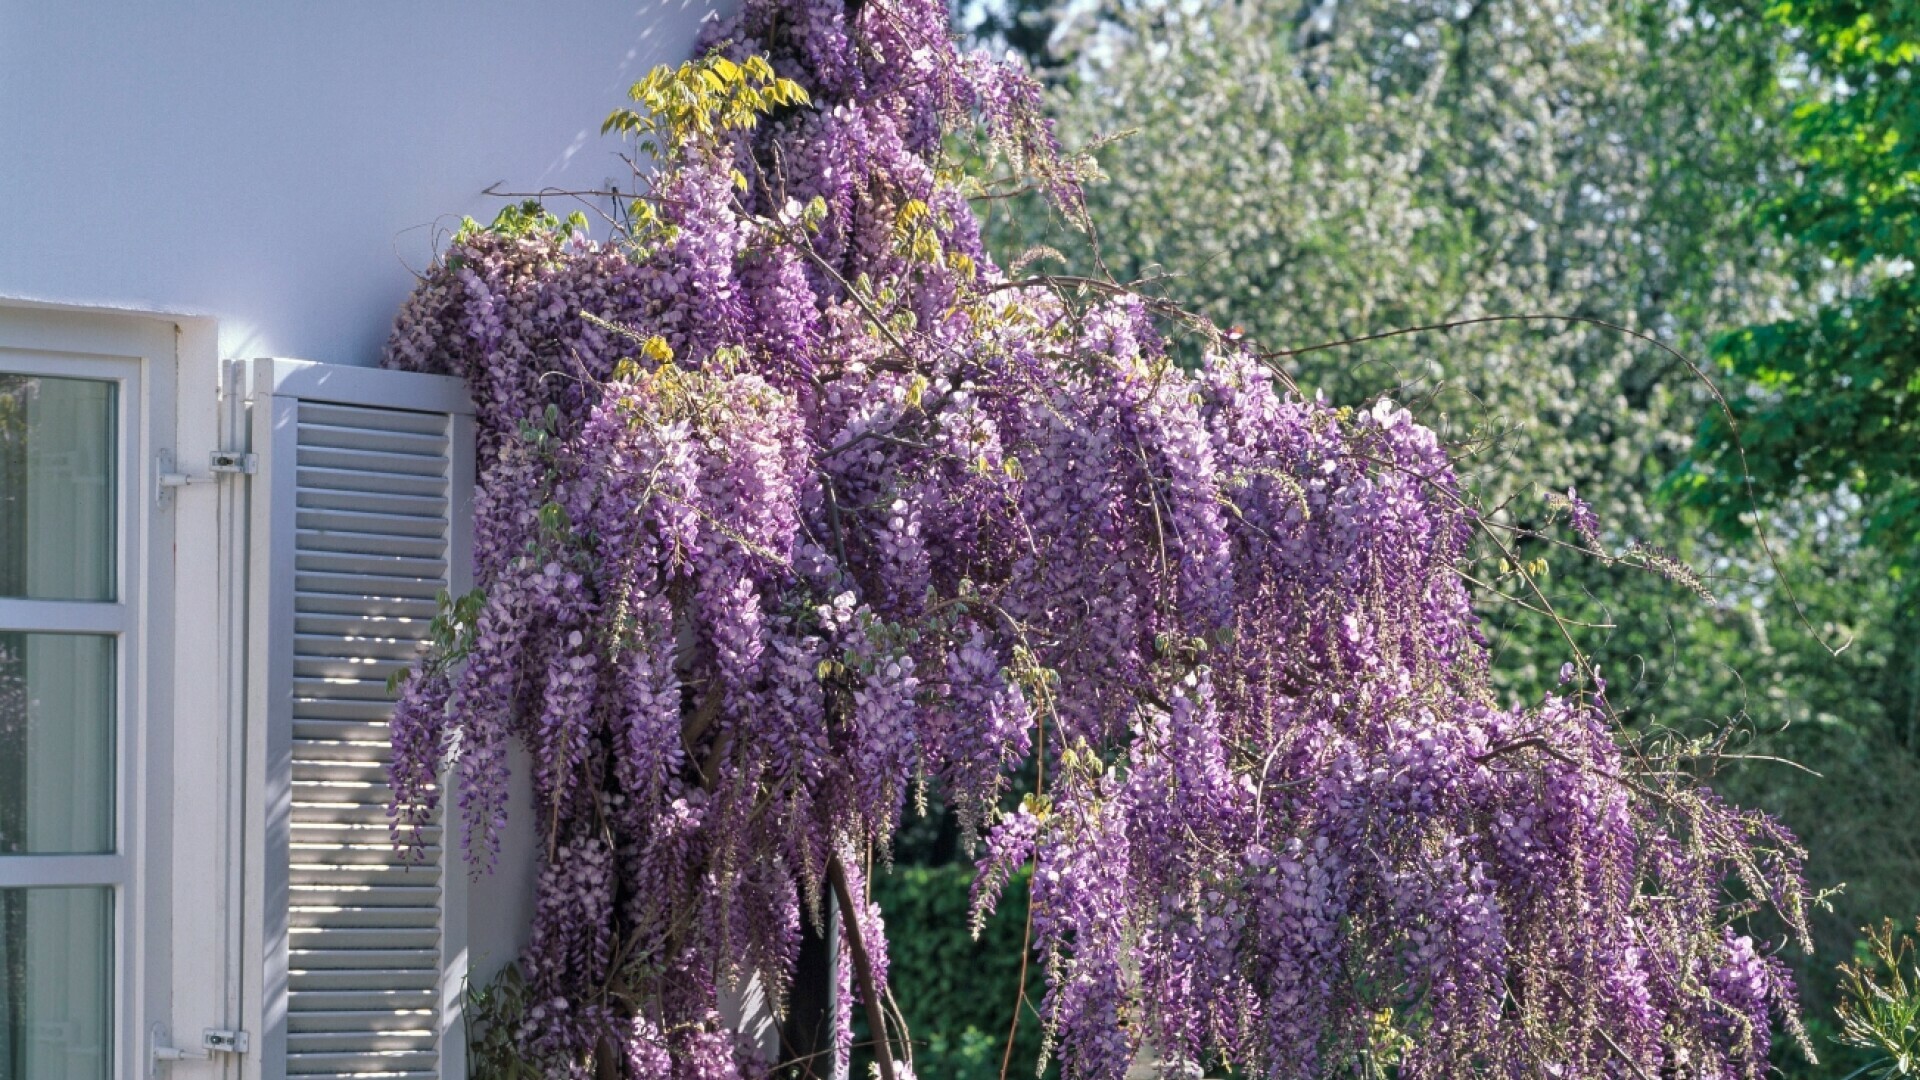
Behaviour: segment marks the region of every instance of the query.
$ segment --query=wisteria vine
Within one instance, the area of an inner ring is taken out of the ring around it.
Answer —
[[[610,122],[650,161],[604,242],[531,208],[462,232],[402,312],[388,364],[465,377],[479,412],[476,592],[449,604],[394,716],[393,805],[401,835],[434,817],[448,775],[470,854],[490,865],[504,824],[510,744],[528,750],[543,845],[519,1052],[551,1075],[707,1078],[769,1075],[776,1067],[725,1021],[721,997],[755,977],[781,1007],[803,931],[838,894],[842,999],[865,1007],[888,1074],[912,1069],[884,1009],[887,939],[864,880],[919,797],[934,787],[982,843],[975,903],[983,913],[1027,866],[1049,1041],[1071,1078],[1120,1078],[1147,1045],[1169,1073],[1224,1064],[1243,1076],[1303,1077],[1391,1066],[1402,1076],[1754,1077],[1765,1071],[1774,1024],[1795,1022],[1791,979],[1744,923],[1763,912],[1805,943],[1798,849],[1780,826],[1636,758],[1610,722],[1597,672],[1525,709],[1497,706],[1460,568],[1477,520],[1435,435],[1388,401],[1350,410],[1300,396],[1234,338],[1179,317],[1210,344],[1196,369],[1168,357],[1166,306],[1113,289],[1066,290],[998,268],[983,250],[956,139],[1078,212],[1077,167],[1056,149],[1030,78],[987,57],[957,53],[935,0],[753,0],[706,32],[703,59],[649,76]],[[835,1043],[843,1061],[853,1035],[842,1008]],[[1570,492],[1579,532],[1598,527]]]

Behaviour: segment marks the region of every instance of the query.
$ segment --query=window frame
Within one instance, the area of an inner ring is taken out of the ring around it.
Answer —
[[[166,636],[147,629],[170,624],[169,553],[172,513],[155,505],[152,454],[172,436],[177,324],[166,318],[83,312],[0,303],[0,372],[116,383],[114,599],[101,601],[0,598],[0,631],[57,634],[96,634],[114,639],[113,844],[110,853],[0,855],[0,888],[107,888],[110,898],[108,1076],[143,1076],[148,1063],[145,1027],[157,987],[164,987],[167,964],[154,956],[166,933],[166,874],[168,778],[152,772],[167,767],[164,713],[172,685]]]

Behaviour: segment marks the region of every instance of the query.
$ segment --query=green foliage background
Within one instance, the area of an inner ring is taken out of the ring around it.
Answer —
[[[890,989],[909,1019],[917,1075],[950,1080],[998,1080],[1020,982],[1022,946],[1025,940],[1027,879],[1024,873],[1011,884],[1006,900],[984,924],[977,940],[969,934],[971,865],[950,862],[935,866],[900,865],[873,878],[873,898],[886,914],[890,946]],[[1023,1014],[1008,1075],[1032,1076],[1042,1042],[1037,1015],[1029,1009]],[[1038,1001],[1038,966],[1029,971],[1030,987]],[[853,1075],[866,1075],[857,1066]]]
[[[1896,576],[1910,575],[1920,557],[1920,278],[1913,272],[1920,253],[1920,43],[1920,6],[1904,0],[1789,0],[1771,9],[1772,23],[1795,42],[1792,76],[1804,88],[1785,127],[1794,138],[1793,169],[1762,192],[1755,218],[1769,232],[1822,257],[1834,269],[1811,309],[1731,331],[1720,341],[1722,367],[1735,379],[1734,422],[1709,415],[1693,468],[1676,484],[1692,503],[1709,508],[1719,531],[1740,537],[1751,533],[1747,480],[1768,504],[1791,502],[1809,493],[1843,488],[1862,498],[1856,516],[1865,539],[1886,553]]]
[[[1488,514],[1522,561],[1547,560],[1542,589],[1572,629],[1500,597],[1525,592],[1518,569],[1489,550],[1475,567],[1502,692],[1519,701],[1543,694],[1576,645],[1603,668],[1626,720],[1648,736],[1685,740],[1733,730],[1715,786],[1783,817],[1807,843],[1813,884],[1847,886],[1816,925],[1819,955],[1798,960],[1822,1066],[1781,1053],[1788,1075],[1842,1077],[1866,1061],[1832,1042],[1837,964],[1851,956],[1860,926],[1920,908],[1920,597],[1910,568],[1920,552],[1920,307],[1910,263],[1920,258],[1920,100],[1913,85],[1920,7],[1900,0],[1767,3],[1762,0],[1014,0],[966,5],[958,21],[988,45],[1023,50],[1049,80],[1064,142],[1092,153],[1106,176],[1089,190],[1094,235],[1070,230],[1033,197],[983,202],[1003,266],[1031,257],[1027,272],[1109,273],[1197,308],[1268,348],[1294,348],[1401,327],[1504,314],[1577,315],[1633,327],[1701,360],[1725,386],[1768,518],[1756,531],[1728,427],[1705,380],[1671,355],[1601,326],[1526,322],[1421,334],[1304,354],[1287,362],[1299,383],[1343,402],[1389,393],[1450,439]],[[996,1076],[1017,977],[1018,926],[989,924],[1010,949],[965,939],[966,856],[937,815],[903,840],[897,869],[874,880],[895,946],[894,992],[921,1042],[922,1076]],[[1656,547],[1697,568],[1697,582],[1571,553],[1544,496],[1571,486],[1598,508],[1611,553]],[[1014,1075],[1030,1075],[1030,1043],[1016,1049]]]

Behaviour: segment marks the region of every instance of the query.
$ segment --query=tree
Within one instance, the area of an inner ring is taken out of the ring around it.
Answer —
[[[1049,67],[1053,52],[1053,37],[1067,20],[1059,0],[953,0],[952,5],[956,30],[986,48],[1012,51],[1021,56],[1031,68],[1041,71]]]
[[[1081,272],[1103,265],[1124,281],[1163,277],[1161,287],[1273,348],[1312,345],[1401,327],[1504,314],[1562,314],[1606,320],[1655,334],[1687,353],[1717,332],[1791,300],[1797,270],[1780,249],[1756,244],[1744,216],[1747,189],[1786,158],[1773,124],[1773,42],[1757,19],[1664,4],[1536,3],[1310,5],[1277,0],[1109,15],[1115,44],[1089,48],[1053,102],[1069,143],[1089,144],[1120,130],[1137,132],[1098,150],[1105,178],[1087,189],[1100,256],[1029,203],[1014,203],[994,244],[1009,259],[1040,236]],[[1461,449],[1461,468],[1503,520],[1523,529],[1545,525],[1547,493],[1573,487],[1601,510],[1610,552],[1642,542],[1707,561],[1730,554],[1694,543],[1699,529],[1650,497],[1683,454],[1706,392],[1674,356],[1599,325],[1530,322],[1479,327],[1459,337],[1411,336],[1287,359],[1295,379],[1340,401],[1391,391]],[[1579,619],[1614,624],[1597,651],[1603,664],[1624,677],[1619,703],[1650,714],[1700,716],[1704,677],[1713,706],[1734,700],[1738,685],[1704,670],[1670,680],[1652,659],[1671,657],[1693,627],[1726,620],[1704,604],[1687,611],[1684,589],[1617,566],[1554,557],[1553,544],[1523,535],[1518,547],[1551,560],[1554,598]],[[1524,697],[1549,684],[1562,647],[1556,627],[1508,604],[1487,611],[1502,628],[1500,686]],[[1737,560],[1711,588],[1736,594],[1752,566]]]
[[[974,911],[983,917],[1025,867],[1043,1018],[1069,1077],[1119,1078],[1146,1041],[1170,1062],[1280,1077],[1394,1069],[1403,1076],[1657,1073],[1680,1062],[1705,1075],[1756,1077],[1795,1009],[1784,964],[1747,929],[1760,912],[1806,931],[1800,848],[1778,824],[1703,790],[1662,746],[1619,729],[1600,675],[1570,646],[1558,691],[1513,708],[1497,702],[1460,560],[1484,523],[1435,434],[1388,399],[1342,408],[1302,395],[1235,332],[1111,278],[1020,276],[989,259],[966,195],[985,191],[948,147],[982,128],[992,162],[1084,221],[1078,175],[1037,110],[1039,87],[1017,70],[954,52],[938,3],[757,0],[710,30],[701,59],[647,76],[609,122],[659,167],[618,199],[604,243],[532,206],[463,231],[402,312],[388,362],[467,378],[482,433],[474,594],[449,601],[393,719],[395,816],[404,837],[438,811],[449,757],[468,849],[485,857],[500,827],[508,739],[528,747],[545,844],[513,1053],[552,1074],[711,1077],[765,1072],[721,1016],[722,991],[752,981],[786,1001],[808,924],[837,943],[834,1058],[850,1051],[852,1004],[865,1010],[882,1078],[905,1075],[903,1034],[888,1009],[888,940],[867,884],[920,791],[936,787],[981,846]],[[1571,494],[1559,505],[1584,545],[1598,543],[1592,508]]]
[[[1249,0],[1220,6],[1100,4],[1102,31],[1080,53],[1053,60],[1062,77],[1051,101],[1066,143],[1095,151],[1105,176],[1086,190],[1098,249],[1031,200],[999,199],[989,218],[989,240],[1007,262],[1041,242],[1062,254],[1065,272],[1144,280],[1272,347],[1300,347],[1408,326],[1508,313],[1588,316],[1642,331],[1695,356],[1729,328],[1808,309],[1824,276],[1801,245],[1752,225],[1752,192],[1796,171],[1781,78],[1781,32],[1756,3],[1477,3],[1468,5]],[[1907,843],[1920,818],[1906,792],[1920,766],[1911,725],[1920,689],[1903,660],[1917,641],[1911,610],[1887,584],[1886,558],[1853,539],[1848,495],[1808,491],[1777,521],[1772,559],[1747,534],[1717,535],[1713,518],[1661,496],[1714,399],[1681,359],[1644,341],[1595,325],[1532,321],[1393,338],[1286,358],[1297,382],[1343,401],[1388,389],[1443,435],[1495,523],[1512,528],[1517,558],[1487,547],[1474,571],[1495,654],[1494,684],[1507,700],[1531,700],[1548,685],[1565,645],[1561,623],[1506,600],[1527,562],[1547,559],[1546,595],[1613,681],[1613,702],[1641,729],[1696,738],[1734,722],[1740,754],[1719,777],[1734,793],[1774,810],[1809,837],[1814,880],[1849,887],[1815,924],[1824,952],[1845,953],[1858,929],[1920,890],[1920,862]],[[1571,486],[1598,509],[1607,556],[1640,550],[1647,560],[1581,557],[1563,547],[1546,498]],[[1657,574],[1663,554],[1696,568],[1711,603]],[[1815,1006],[1831,1005],[1835,980],[1823,964],[1802,984]]]
[[[1839,768],[1913,791],[1920,745],[1920,594],[1913,577],[1920,544],[1920,294],[1912,269],[1920,237],[1920,93],[1914,85],[1914,60],[1920,53],[1920,11],[1904,3],[1835,3],[1816,1],[1774,4],[1768,13],[1786,40],[1790,77],[1799,94],[1789,124],[1795,160],[1761,179],[1751,216],[1755,230],[1828,259],[1837,273],[1809,297],[1811,310],[1772,312],[1720,337],[1714,349],[1729,386],[1729,409],[1705,411],[1691,459],[1674,478],[1672,488],[1731,536],[1752,536],[1764,519],[1791,543],[1839,548],[1882,578],[1858,586],[1878,593],[1891,616],[1833,638],[1882,658],[1849,687],[1875,709],[1851,721],[1865,730],[1861,748],[1885,746],[1864,769]],[[1909,851],[1883,839],[1864,849],[1848,878],[1859,883],[1846,925],[1857,927],[1886,912],[1906,912],[1915,892]],[[1888,799],[1865,786],[1846,786],[1839,805],[1808,805],[1797,817],[1835,825],[1826,841],[1851,844],[1847,822],[1896,821],[1911,836],[1916,815],[1909,797]],[[1843,1010],[1842,1041],[1863,1045],[1855,1020]],[[1885,1003],[1913,1007],[1891,997],[1855,1005],[1868,1014]],[[1827,589],[1832,580],[1801,575],[1802,588]],[[1903,873],[1873,872],[1904,859]],[[1841,988],[1861,986],[1857,970]]]
[[[1750,496],[1774,506],[1843,489],[1862,499],[1858,516],[1867,540],[1887,553],[1896,575],[1910,575],[1920,552],[1920,336],[1920,286],[1912,270],[1920,248],[1920,86],[1915,85],[1915,60],[1920,57],[1920,10],[1908,3],[1815,0],[1775,4],[1769,13],[1790,35],[1803,93],[1792,122],[1796,153],[1793,167],[1768,175],[1754,224],[1827,257],[1843,274],[1837,285],[1818,294],[1813,311],[1755,321],[1719,340],[1720,361],[1738,386],[1730,417],[1707,413],[1692,468],[1678,483],[1692,500],[1710,509],[1722,529],[1751,533]],[[1920,737],[1920,711],[1907,720]]]

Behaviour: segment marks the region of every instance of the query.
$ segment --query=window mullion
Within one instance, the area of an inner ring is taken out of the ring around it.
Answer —
[[[0,632],[125,634],[130,620],[128,605],[113,602],[71,601],[0,598]]]
[[[123,884],[127,876],[127,859],[122,853],[89,855],[0,855],[0,889],[93,886],[113,886]]]

